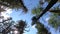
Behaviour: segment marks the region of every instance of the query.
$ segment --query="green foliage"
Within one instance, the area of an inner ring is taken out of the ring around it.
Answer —
[[[39,22],[40,23],[36,23],[36,27],[38,31],[37,34],[48,34],[48,30],[44,27],[44,25]]]
[[[59,17],[60,16],[60,11],[57,10],[60,10],[60,8],[59,7],[60,5],[58,5],[57,7],[54,7],[54,11],[53,12],[51,12],[53,15],[50,17],[49,22],[50,25],[52,25],[53,27],[57,29],[59,27],[60,24],[60,21],[59,20],[60,20],[60,17]],[[56,10],[56,11],[55,10]],[[54,12],[55,11],[55,12]]]
[[[60,24],[60,17],[56,15],[52,16],[51,17],[49,20],[49,24],[51,24],[54,28],[58,28],[58,27]]]
[[[45,28],[43,24],[42,25],[39,21],[35,23],[37,25],[34,27],[38,30],[37,34],[48,34],[49,33],[47,29]],[[34,24],[34,23],[33,22],[33,24]]]
[[[34,14],[39,15],[42,10],[42,8],[38,7],[33,9],[32,10],[32,14]]]
[[[60,27],[60,20],[59,22],[60,19],[58,17],[59,14],[55,12],[54,14],[53,12],[54,16],[52,16],[49,20],[49,24],[53,26],[54,28],[58,28],[59,25]],[[36,27],[38,31],[37,34],[48,34],[48,30],[44,27],[44,25],[39,22],[39,24],[37,21],[36,23],[32,23],[33,25],[36,24]],[[42,10],[41,7],[36,7],[38,8],[34,8],[32,11],[32,15],[33,14],[39,15]],[[55,10],[59,10],[58,6],[57,8],[53,9]],[[48,2],[50,2],[50,0],[45,0]],[[53,2],[52,1],[52,3],[53,3]],[[50,6],[50,5],[49,4],[49,6]],[[50,32],[50,34],[51,34],[51,33]]]

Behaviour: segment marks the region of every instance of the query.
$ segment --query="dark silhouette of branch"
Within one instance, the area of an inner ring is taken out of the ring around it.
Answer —
[[[4,20],[1,22],[0,23],[3,23],[7,21],[12,20],[12,18],[8,18],[7,20]]]
[[[10,26],[13,24],[10,24],[7,28],[2,31],[3,34],[8,34],[6,33],[10,32]]]
[[[39,16],[38,18],[37,16],[37,20],[47,12],[58,0],[51,0],[47,6],[42,12]]]
[[[27,9],[22,0],[20,0],[23,10],[27,11]]]
[[[2,34],[8,34],[6,33],[10,32],[10,26],[12,25],[12,21],[7,27],[8,28],[5,28],[2,32]],[[4,20],[1,22],[0,23],[3,23],[4,25],[4,21],[5,22],[13,19],[11,17],[6,20]],[[2,15],[1,19],[3,17]]]
[[[42,17],[54,4],[57,4],[55,3],[59,0],[51,0],[47,6],[40,14],[41,15],[36,16],[35,15],[32,19],[33,22],[37,22],[41,16]]]
[[[51,12],[56,13],[60,13],[60,10],[48,10]]]

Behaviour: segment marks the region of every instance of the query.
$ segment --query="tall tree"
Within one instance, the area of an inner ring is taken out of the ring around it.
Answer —
[[[34,23],[32,21],[32,25],[36,24],[35,29],[36,27],[38,31],[37,34],[51,34],[44,26],[43,24],[38,21]]]
[[[18,8],[16,9],[21,8],[22,8],[26,13],[27,9],[23,2],[23,0],[0,0],[0,5],[5,7],[14,8]]]
[[[57,10],[58,8],[57,9],[55,8],[55,10],[49,10],[53,5],[52,4],[56,4],[52,2],[52,1],[54,1],[54,0],[51,0],[51,1],[49,0],[50,2],[47,7],[45,8],[45,10],[41,9],[42,8],[42,6],[38,7],[32,10],[32,12],[33,14],[36,14],[36,16],[35,16],[32,18],[32,21],[34,21],[34,22],[32,22],[32,24],[36,24],[36,22],[37,22],[39,18],[44,14],[45,14],[48,10],[53,13],[57,13],[60,14],[60,12],[59,12],[60,10]],[[57,28],[57,26],[59,25],[59,23],[52,23],[57,21],[57,19],[54,19],[54,17],[50,19],[50,21],[49,21],[52,25]],[[36,27],[37,27],[38,31],[39,34],[41,33],[42,34],[41,31],[39,31],[40,28],[39,25],[42,25],[40,24],[38,25],[37,23]],[[44,2],[40,2],[40,5],[43,5],[44,4]],[[40,12],[41,14],[39,15]],[[57,0],[55,0],[56,2]],[[37,15],[39,15],[38,17]],[[41,29],[42,30],[43,28]],[[51,2],[52,2],[52,3]],[[51,4],[51,5],[50,4]],[[43,10],[43,11],[42,10]],[[42,12],[42,13],[41,12]],[[39,17],[39,18],[38,18]],[[55,17],[56,18],[56,17]],[[37,18],[38,18],[38,19]],[[53,20],[54,19],[54,20]],[[58,21],[59,22],[59,21]],[[42,27],[42,26],[41,26]],[[39,32],[40,32],[40,33]],[[47,34],[47,33],[46,33]],[[50,34],[51,34],[51,33]]]
[[[55,3],[59,0],[51,0],[47,6],[41,13],[38,17],[36,17],[35,16],[36,20],[39,20],[40,16],[41,18],[43,14],[44,15]],[[34,18],[33,16],[33,20],[35,20]]]
[[[18,23],[15,27],[18,29],[19,33],[19,34],[23,34],[25,29],[27,25],[25,21],[20,20],[19,22],[18,20]]]

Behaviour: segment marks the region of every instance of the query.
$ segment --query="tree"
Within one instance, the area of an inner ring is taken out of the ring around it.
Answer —
[[[43,24],[38,21],[34,23],[32,21],[32,25],[36,24],[35,29],[36,27],[38,31],[37,34],[51,34],[44,26]]]
[[[0,6],[1,4],[0,8],[1,6],[8,7],[13,9],[17,8],[18,9],[22,8],[26,13],[27,9],[22,0],[0,0]]]
[[[59,7],[60,5],[56,6],[58,7],[54,7],[54,9],[49,11],[53,14],[48,21],[49,21],[49,24],[53,26],[53,27],[57,29],[59,26],[60,20],[59,22],[60,18],[59,20],[60,16],[59,18],[60,14],[60,8]]]
[[[21,8],[25,11],[23,12],[27,12],[27,10],[28,10],[26,6],[24,5],[23,0],[0,0],[0,14],[1,16],[1,12],[5,11],[4,7],[5,8],[9,8],[14,9],[19,9]],[[4,19],[3,18],[5,18],[0,16],[1,18],[2,19],[4,20],[1,21],[3,22],[0,22],[1,23],[3,24],[3,27],[1,28],[3,28],[1,33],[6,34],[8,34],[11,30],[11,28],[9,28],[13,25],[11,24],[15,22],[11,20],[13,19],[8,18],[7,20]],[[24,28],[23,26],[22,30]],[[24,23],[23,25],[25,26]],[[3,6],[3,9],[2,7]],[[8,21],[8,22],[7,23],[7,21]],[[21,24],[20,23],[20,25],[21,25]],[[18,27],[19,27],[19,26],[18,25]],[[18,29],[18,28],[17,27],[17,29]],[[22,32],[21,31],[21,33],[22,33]]]
[[[19,20],[17,25],[15,27],[18,29],[19,33],[19,34],[23,34],[25,29],[27,25],[25,21]]]
[[[1,24],[3,25],[0,25],[0,33],[5,34],[7,34],[10,30],[10,25],[11,27],[14,22],[11,17],[10,17],[6,19],[4,19],[4,16],[0,16],[0,20],[1,18],[0,23]]]
[[[51,16],[49,20],[49,24],[50,24],[55,28],[57,29],[60,25],[60,20],[59,22],[60,18],[60,17],[55,15],[54,15],[52,16]],[[52,21],[52,19],[53,19],[53,20]]]
[[[0,33],[5,34],[9,34],[7,33],[11,34],[10,33],[12,34],[15,33],[14,31],[18,31],[19,34],[23,34],[25,29],[27,26],[26,22],[22,20],[20,20],[19,19],[18,24],[14,25],[15,22],[11,19],[13,18],[9,18],[6,20],[4,20],[1,22],[0,23],[4,24],[3,25],[2,29],[3,28],[5,28],[1,30],[3,31],[0,30]],[[11,33],[11,30],[13,32]],[[2,26],[2,25],[1,25],[1,26]]]
[[[60,13],[58,9],[54,11],[58,12],[57,13],[53,12],[52,14],[54,14],[50,17],[49,21],[49,25],[50,24],[55,28],[57,29],[58,28],[60,24],[59,25],[60,21],[59,22],[60,18],[59,15],[60,17]],[[59,8],[58,6],[57,8]],[[55,9],[56,9],[56,8],[55,7]]]
[[[37,16],[39,17],[34,17],[37,19],[35,20],[39,20],[40,16],[41,18],[43,14],[44,15],[55,3],[59,0],[51,0],[47,6],[40,14],[40,15]],[[32,18],[34,22],[35,19],[33,18]]]
[[[11,27],[13,25],[14,21],[11,21],[11,22],[7,28],[2,31],[2,34],[7,34],[12,30]]]
[[[32,14],[35,14],[37,17],[43,9],[41,8],[43,7],[36,7],[38,8],[33,8],[32,10]]]
[[[32,10],[33,11],[31,12],[36,14],[37,15],[32,18],[33,22],[35,19],[38,20],[39,20],[40,16],[41,18],[43,14],[44,15],[55,3],[59,0],[51,0],[47,6],[43,11],[43,9],[40,5],[40,7],[36,9],[36,8]],[[54,10],[53,11],[51,10],[50,12],[53,12]],[[54,2],[53,3],[53,1],[54,1]],[[37,11],[38,11],[38,12],[37,13]],[[55,11],[55,13],[56,13],[56,12]],[[40,13],[40,14],[39,15],[39,13]],[[37,16],[38,17],[36,17],[36,16]]]
[[[32,10],[33,14],[36,14],[36,16],[33,17],[32,19],[33,22],[32,22],[32,24],[36,24],[37,21],[38,21],[39,18],[48,11],[52,12],[52,13],[58,13],[59,14],[60,12],[59,12],[60,10],[49,10],[57,2],[53,3],[54,0],[51,0],[50,3],[48,5],[44,10],[43,9],[39,9],[43,7],[41,6]],[[53,24],[53,26],[55,26],[55,27],[59,25],[59,23],[53,23],[55,21],[56,22],[57,19],[56,20],[54,19],[54,16],[53,19],[52,18],[50,19],[51,21],[49,21],[50,23]],[[41,25],[41,24],[38,25],[38,24],[36,26],[39,34],[41,33],[42,34],[41,31],[39,31],[40,27],[38,26]],[[40,5],[43,5],[44,2],[40,2]],[[44,29],[43,27],[41,30]],[[57,0],[55,0],[56,2]],[[40,15],[39,13],[41,13]],[[53,5],[52,4],[53,4]],[[57,8],[58,9],[58,8]],[[37,10],[38,9],[38,10]],[[53,19],[54,19],[54,20]],[[52,23],[51,23],[52,22]],[[41,26],[42,27],[42,26]],[[39,32],[40,32],[40,33]],[[47,33],[46,33],[47,34]],[[50,34],[51,34],[51,33]]]

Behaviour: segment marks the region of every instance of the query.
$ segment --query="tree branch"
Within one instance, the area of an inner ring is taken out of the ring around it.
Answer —
[[[38,18],[37,16],[37,20],[41,17],[53,6],[58,0],[51,0],[48,5],[39,16]]]
[[[56,13],[60,13],[60,10],[48,10],[51,12]]]

